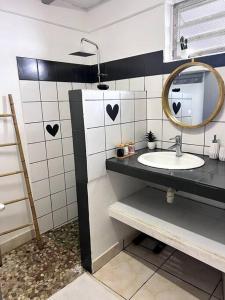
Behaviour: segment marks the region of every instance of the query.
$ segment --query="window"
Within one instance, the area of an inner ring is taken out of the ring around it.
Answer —
[[[167,24],[166,33],[166,49],[165,60],[170,61],[185,58],[201,56],[224,52],[225,52],[225,0],[187,0],[173,4],[169,3],[166,7],[166,26]],[[169,15],[169,21],[167,20]],[[171,36],[168,38],[168,34]]]

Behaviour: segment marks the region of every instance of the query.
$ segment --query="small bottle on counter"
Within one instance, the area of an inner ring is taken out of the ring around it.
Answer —
[[[218,159],[219,155],[219,150],[220,146],[218,141],[216,137],[216,135],[214,135],[214,138],[212,142],[211,143],[209,151],[209,157],[212,159]]]
[[[221,161],[225,161],[225,147],[220,147],[219,154],[219,160]]]
[[[129,153],[129,145],[128,144],[124,144],[124,156],[128,155]]]
[[[116,153],[117,157],[124,157],[124,144],[120,144],[116,146]]]
[[[128,145],[129,150],[129,154],[134,154],[135,152],[135,144],[132,142],[131,141]]]

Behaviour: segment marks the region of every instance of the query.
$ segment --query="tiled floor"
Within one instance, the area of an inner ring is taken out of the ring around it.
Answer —
[[[52,300],[97,300],[101,299],[108,300],[120,299],[143,300],[215,300],[222,299],[222,293],[221,276],[220,272],[186,255],[167,246],[160,254],[154,254],[148,248],[152,243],[150,239],[143,241],[139,247],[131,243],[125,250],[115,257],[107,264],[92,276],[87,274],[83,275],[73,282],[68,286],[50,298]]]
[[[2,295],[4,300],[44,300],[77,278],[82,272],[80,261],[79,236],[78,223],[75,221],[43,235],[44,247],[43,251],[38,249],[35,242],[32,241],[3,256],[3,265],[0,269],[0,284]]]

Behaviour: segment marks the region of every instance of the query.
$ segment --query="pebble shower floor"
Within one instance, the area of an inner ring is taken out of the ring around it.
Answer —
[[[2,297],[5,300],[43,300],[47,299],[53,294],[65,286],[79,276],[83,272],[80,261],[79,233],[78,222],[74,221],[50,232],[43,234],[44,250],[39,250],[34,240],[29,242],[22,246],[4,255],[3,256],[3,265],[0,269],[0,282]]]

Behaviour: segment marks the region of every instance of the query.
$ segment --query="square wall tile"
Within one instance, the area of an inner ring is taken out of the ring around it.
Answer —
[[[135,91],[134,94],[135,100],[142,99],[146,99],[147,97],[146,98],[147,94],[146,91]]]
[[[57,139],[59,140],[46,141],[47,157],[48,159],[55,158],[61,156],[62,156],[62,143],[61,139]]]
[[[23,114],[24,122],[26,123],[41,122],[42,120],[42,112],[41,103],[39,102],[27,102],[23,103]]]
[[[38,222],[40,231],[40,233],[44,233],[52,229],[53,227],[53,223],[52,214],[48,214],[48,215],[38,218]]]
[[[66,207],[59,209],[53,212],[53,219],[54,227],[57,227],[63,224],[67,221],[67,211]]]
[[[58,121],[50,121],[48,122],[44,122],[45,137],[47,141],[49,140],[53,140],[60,139],[61,137],[61,133],[60,122]]]
[[[204,149],[204,147],[203,146],[195,145],[186,144],[182,143],[182,151],[185,152],[199,154],[203,155]]]
[[[32,163],[45,160],[46,158],[46,151],[45,142],[39,142],[41,143],[28,144],[28,150],[29,158],[29,162]]]
[[[135,92],[131,91],[120,91],[120,99],[123,100],[132,100],[130,99],[134,100],[135,98]]]
[[[45,179],[45,180],[38,181],[34,183],[32,183],[32,191],[34,200],[36,200],[49,196],[50,192],[49,185],[49,179]]]
[[[142,91],[146,90],[144,88],[144,77],[138,77],[136,78],[131,78],[130,81],[130,90],[133,91]]]
[[[185,128],[183,129],[182,138],[182,143],[198,145],[204,145],[204,127],[200,128],[197,128],[193,129]]]
[[[181,135],[181,129],[178,127],[177,127],[169,121],[167,121],[163,120],[163,141],[169,141],[171,137],[172,138],[173,138],[177,135]]]
[[[58,99],[60,101],[69,101],[69,91],[72,90],[72,83],[68,82],[57,82]]]
[[[72,82],[72,89],[75,90],[79,90],[86,89],[86,83],[84,83]]]
[[[31,182],[39,181],[40,180],[47,179],[48,177],[48,169],[47,162],[46,160],[44,161],[33,163],[29,165],[30,169],[30,176]]]
[[[94,154],[87,157],[87,164],[88,176],[88,180],[89,182],[98,178],[106,175],[106,165],[105,167],[106,156],[105,152],[101,152],[103,153]]]
[[[97,91],[95,90],[86,90],[82,91],[82,96],[84,101],[89,100],[103,100],[103,92],[98,90]]]
[[[162,95],[163,79],[162,75],[153,75],[155,76],[151,76],[145,77],[145,89],[147,92],[147,97],[150,98],[161,97]]]
[[[104,91],[103,96],[104,100],[119,100],[120,98],[120,92],[118,91],[112,91],[106,90],[108,91]]]
[[[60,157],[51,159],[48,160],[49,176],[53,176],[58,175],[64,173],[64,168],[63,157]]]
[[[43,198],[38,200],[34,202],[37,215],[38,218],[48,214],[51,213],[51,203],[50,196]]]
[[[61,130],[62,138],[71,137],[72,135],[72,131],[71,120],[64,120],[60,122],[61,124]]]
[[[68,221],[69,220],[79,217],[78,216],[78,211],[77,202],[75,202],[67,206]]]
[[[116,90],[116,81],[108,81],[105,83],[109,86],[109,90]]]
[[[75,169],[74,160],[74,154],[69,154],[71,155],[67,155],[63,157],[64,159],[64,164],[65,172],[71,171]]]
[[[35,123],[25,124],[25,130],[28,143],[37,143],[45,140],[44,130],[42,121],[41,123]]]
[[[209,146],[213,139],[214,135],[217,135],[217,139],[219,140],[221,145],[224,146],[225,146],[225,134],[224,136],[225,128],[225,123],[217,122],[210,122],[207,126],[206,124],[205,135],[205,145]]]
[[[59,104],[59,110],[60,120],[69,119],[71,119],[70,106],[69,101],[60,101]]]
[[[73,142],[72,137],[68,137],[70,138],[63,138],[62,141],[63,151],[63,155],[72,154],[74,151],[73,146]]]
[[[40,96],[39,81],[34,81],[20,80],[20,85],[21,101],[24,102],[40,101]]]
[[[145,121],[137,121],[139,122],[135,122],[135,142],[139,142],[145,140],[145,136],[147,131],[147,122]]]
[[[84,121],[86,129],[87,128],[97,127],[104,126],[104,106],[103,101],[99,101],[95,100],[97,101],[87,101],[83,103],[84,117]]]
[[[105,127],[106,135],[106,148],[107,150],[112,149],[116,147],[116,145],[121,143],[121,129],[120,125],[115,125],[111,126],[107,126]]]
[[[107,151],[106,152],[106,158],[108,159],[114,157],[116,157],[116,149],[112,149]]]
[[[117,80],[116,83],[116,90],[123,91],[129,91],[130,89],[129,79],[124,79],[120,80]]]
[[[60,192],[59,192],[52,195],[51,194],[52,207],[53,211],[66,206],[66,194],[65,190]]]
[[[105,119],[105,125],[108,125],[119,124],[121,120],[120,105],[120,100],[106,100],[104,101]]]
[[[43,120],[46,121],[50,121],[59,120],[59,115],[58,102],[42,102],[43,116]]]
[[[86,137],[87,153],[88,155],[104,151],[105,149],[105,128],[103,127],[98,127],[100,128],[96,128],[88,129],[86,132]]]
[[[67,189],[75,186],[76,182],[75,184],[75,172],[74,170],[66,173],[65,172],[65,177],[66,187]]]
[[[40,81],[40,85],[41,99],[43,101],[57,101],[57,91],[56,82]]]
[[[147,119],[162,119],[162,99],[160,98],[154,98],[150,99],[147,99]]]
[[[77,201],[76,187],[75,189],[75,187],[71,187],[73,188],[66,189],[67,200],[67,204],[70,204]]]
[[[122,143],[134,142],[134,122],[131,123],[121,124],[122,139]]]
[[[52,194],[65,190],[65,181],[64,174],[60,174],[62,175],[53,176],[55,177],[50,177],[49,182],[50,180],[50,186],[51,194]]]
[[[146,120],[147,116],[147,110],[146,99],[137,99],[139,100],[135,100],[135,121]]]
[[[147,141],[142,141],[140,142],[136,142],[135,145],[135,150],[138,150],[143,149],[147,147]]]
[[[121,123],[133,122],[134,120],[135,115],[134,110],[135,112],[134,100],[130,99],[132,100],[125,100],[121,101]]]
[[[156,137],[158,141],[162,140],[162,120],[148,120],[147,123],[147,132],[152,131]]]

